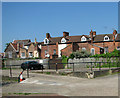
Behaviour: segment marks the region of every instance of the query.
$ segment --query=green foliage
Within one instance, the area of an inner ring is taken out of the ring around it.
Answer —
[[[5,45],[6,49],[7,47],[9,44],[10,43],[6,43]]]
[[[47,75],[48,73],[48,75],[52,73],[48,72],[46,72]]]
[[[114,51],[110,53],[100,54],[96,54],[92,56],[89,57],[101,58],[99,57],[107,58],[116,57],[120,57],[120,51],[115,49]]]
[[[69,58],[63,55],[62,56],[62,63],[68,63],[68,60]],[[63,64],[65,68],[65,66],[67,64]]]
[[[74,59],[72,58],[77,58],[75,59],[80,58],[78,59],[82,58],[89,57],[91,54],[86,51],[82,51],[76,50],[78,51],[71,53],[73,54],[70,54],[69,58]]]
[[[69,58],[71,59],[75,59],[73,58],[75,57],[73,53],[71,54],[70,54]]]
[[[39,57],[35,57],[32,59],[42,59]]]

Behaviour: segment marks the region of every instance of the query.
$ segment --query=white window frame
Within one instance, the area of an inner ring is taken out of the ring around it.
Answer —
[[[117,47],[117,50],[120,50],[120,47]]]
[[[108,50],[108,47],[105,47],[104,52],[106,53],[110,52]],[[107,50],[107,51],[106,52],[106,50]]]
[[[21,58],[25,58],[25,52],[23,52],[21,52]],[[23,53],[24,53],[24,57],[23,54]]]
[[[47,49],[46,51],[45,49],[45,55],[49,54],[48,53]]]
[[[61,43],[66,43],[68,41],[64,38],[62,38],[61,41]]]
[[[109,41],[109,37],[107,35],[104,37],[104,41]],[[108,38],[107,40],[105,39]]]
[[[86,37],[84,36],[82,36],[81,41],[87,41]]]
[[[12,51],[8,52],[8,58],[12,58],[12,52],[10,52]]]
[[[29,57],[33,57],[33,52],[29,52]],[[31,54],[32,54],[32,55],[31,56]]]
[[[56,49],[53,50],[53,55],[56,55]]]
[[[91,48],[91,55],[95,55],[95,49],[93,48]],[[94,49],[94,54],[92,54],[92,50]]]
[[[49,44],[49,41],[46,37],[44,40],[44,44]]]
[[[83,46],[82,51],[86,51],[86,48],[84,47]]]

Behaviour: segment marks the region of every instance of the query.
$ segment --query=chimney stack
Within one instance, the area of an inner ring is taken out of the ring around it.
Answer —
[[[113,32],[113,35],[116,35],[117,33],[117,31],[115,29]]]
[[[93,31],[93,37],[96,36],[96,31]]]
[[[20,43],[17,43],[17,50],[19,53],[20,47]]]
[[[91,45],[93,42],[93,31],[91,30],[90,34],[91,40]]]
[[[69,36],[69,32],[63,32],[63,37]]]
[[[49,39],[50,38],[50,34],[48,33],[46,33],[46,38]]]
[[[37,39],[35,37],[35,45],[37,43]]]
[[[113,45],[115,50],[115,37],[117,36],[114,36],[118,33],[117,32],[115,29],[113,32]]]

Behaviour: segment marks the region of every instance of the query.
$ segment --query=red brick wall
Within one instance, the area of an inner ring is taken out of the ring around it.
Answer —
[[[26,50],[21,48],[20,49],[20,56],[21,58],[21,53],[24,52],[25,52],[25,57],[28,57],[28,54]]]
[[[45,50],[47,50],[50,56],[50,59],[52,59],[52,55],[54,54],[54,49],[56,49],[56,54],[58,54],[58,46],[56,45],[49,45],[45,46],[42,46],[41,49],[41,58],[45,58]]]
[[[67,47],[61,50],[62,55],[69,56],[70,56],[70,55],[73,51],[73,44],[68,44]]]
[[[76,43],[68,44],[67,47],[61,50],[62,54],[62,55],[69,56],[73,51],[80,50],[81,52],[82,48],[86,48],[87,51],[91,53],[91,48],[94,48],[95,50],[95,54],[100,54],[100,48],[92,45],[91,44],[86,42],[87,43]],[[52,57],[54,49],[56,49],[56,54],[58,54],[58,44],[54,45],[42,46],[41,53],[41,58],[45,58],[45,50],[49,50],[50,57],[52,60]],[[111,52],[114,50],[113,44],[114,46],[113,42],[100,42],[98,43],[92,43],[94,44],[101,47],[108,47],[108,51]],[[115,48],[118,48],[116,47],[120,46],[120,42],[116,42],[115,44]]]
[[[81,52],[82,48],[86,48],[86,51],[90,52],[90,47],[91,45],[87,43],[78,43],[79,49]]]

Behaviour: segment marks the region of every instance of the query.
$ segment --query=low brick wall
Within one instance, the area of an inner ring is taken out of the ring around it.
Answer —
[[[49,60],[49,64],[48,64],[50,69],[56,69],[56,63],[62,63],[62,59],[51,59]],[[63,69],[64,68],[63,64],[57,64],[57,69]]]

